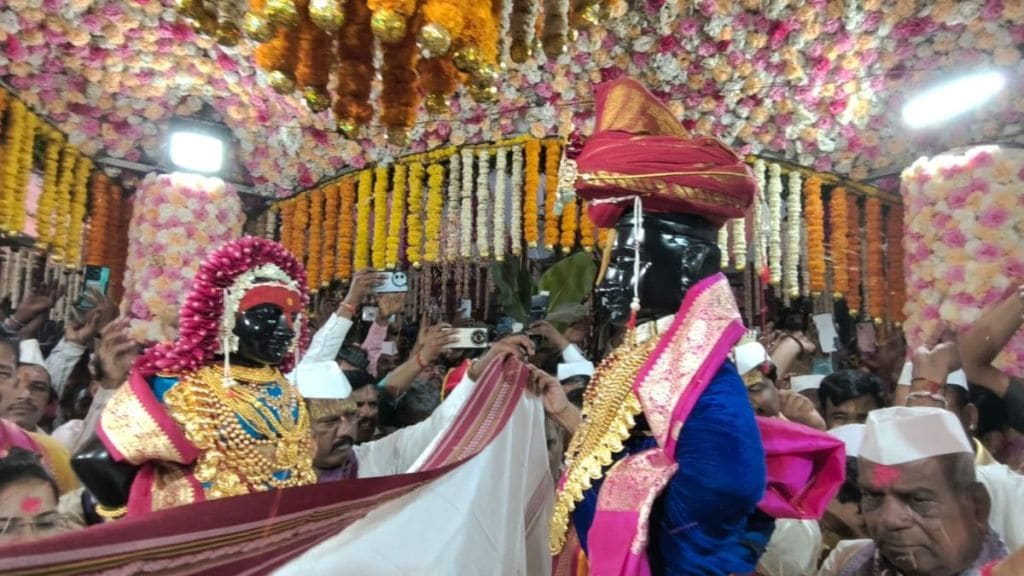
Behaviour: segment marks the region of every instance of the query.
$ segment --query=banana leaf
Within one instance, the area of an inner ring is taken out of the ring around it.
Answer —
[[[539,282],[539,290],[549,292],[548,314],[550,318],[553,314],[557,318],[559,313],[580,305],[592,290],[598,267],[589,253],[580,252],[558,262],[545,271]]]
[[[490,267],[490,271],[495,285],[497,289],[499,302],[505,314],[524,324],[528,322],[530,307],[530,299],[536,289],[528,269],[517,259],[513,258],[505,261],[492,263]]]

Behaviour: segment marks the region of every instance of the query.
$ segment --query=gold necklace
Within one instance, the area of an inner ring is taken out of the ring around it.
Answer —
[[[281,376],[279,369],[275,366],[247,367],[246,366],[232,365],[230,369],[230,373],[232,378],[237,381],[251,382],[260,384],[279,380]]]
[[[657,336],[637,344],[635,330],[630,330],[623,344],[617,348],[601,363],[585,393],[581,424],[571,441],[565,456],[566,482],[557,493],[550,526],[549,545],[552,554],[558,554],[564,546],[571,514],[587,489],[591,488],[593,480],[601,477],[604,468],[613,463],[613,455],[621,451],[635,424],[635,417],[642,413],[642,407],[633,390],[633,385],[638,373],[660,340]]]
[[[239,381],[229,388],[224,387],[223,368],[209,366],[182,377],[164,398],[171,415],[184,428],[187,438],[202,451],[193,469],[196,479],[209,486],[206,491],[208,498],[213,499],[275,488],[281,488],[315,483],[316,477],[312,465],[312,449],[308,415],[301,397],[276,369],[259,373],[260,378],[270,375],[270,379],[258,383]],[[277,384],[281,392],[276,399],[267,393],[268,383]],[[263,437],[255,437],[242,426],[243,422]],[[272,458],[265,455],[267,449],[272,449]],[[244,372],[244,376],[252,377],[254,372]]]

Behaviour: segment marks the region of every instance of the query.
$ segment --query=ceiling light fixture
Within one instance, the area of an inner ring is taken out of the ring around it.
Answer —
[[[936,126],[984,104],[990,100],[1006,86],[1006,78],[998,71],[985,71],[967,74],[933,87],[909,100],[902,109],[902,117],[905,124],[912,129],[918,129]]]

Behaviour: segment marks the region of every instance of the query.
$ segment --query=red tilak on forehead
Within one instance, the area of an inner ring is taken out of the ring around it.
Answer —
[[[20,504],[20,509],[22,513],[35,515],[42,509],[42,499],[38,497],[25,497]]]
[[[874,466],[873,475],[873,483],[876,488],[884,488],[891,487],[899,480],[901,473],[897,467],[878,464]]]

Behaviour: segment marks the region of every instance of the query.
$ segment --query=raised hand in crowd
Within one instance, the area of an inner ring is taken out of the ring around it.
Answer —
[[[395,399],[403,394],[415,383],[418,376],[425,370],[429,369],[438,359],[445,347],[458,341],[450,325],[446,324],[429,325],[427,314],[421,320],[419,333],[411,355],[406,361],[390,372],[384,381],[384,389],[386,394]]]
[[[386,325],[391,317],[401,311],[405,303],[405,293],[394,293],[392,294],[385,294],[380,296],[377,303],[378,313],[375,321],[379,324]]]
[[[546,343],[560,352],[566,349],[570,343],[568,339],[550,323],[543,320],[532,322],[528,330],[528,334],[540,336]]]
[[[347,318],[353,318],[359,307],[367,297],[373,293],[374,289],[381,285],[384,279],[383,275],[378,273],[371,269],[364,269],[355,273],[350,284],[348,292],[342,302],[338,304],[337,315]]]
[[[14,313],[3,321],[5,331],[22,339],[32,337],[44,323],[51,308],[55,306],[62,293],[62,287],[57,281],[35,286],[32,291],[23,297]]]
[[[528,390],[532,395],[541,397],[546,413],[558,422],[565,430],[571,434],[575,432],[581,421],[581,415],[578,409],[568,400],[563,387],[556,377],[536,367],[530,366],[531,373],[528,385]]]
[[[127,318],[121,318],[108,324],[100,332],[101,341],[97,351],[96,372],[96,379],[101,387],[105,389],[115,389],[119,387],[127,380],[132,364],[139,353],[139,347],[131,338],[129,332],[129,322]]]
[[[790,421],[802,424],[822,431],[826,431],[826,423],[811,400],[802,394],[788,390],[779,390],[778,395],[779,399],[780,413]]]
[[[492,362],[510,355],[524,362],[536,352],[534,343],[527,335],[517,334],[502,339],[494,343],[483,356],[473,363],[468,372],[468,376],[476,382]]]
[[[91,306],[85,311],[73,309],[71,318],[65,323],[64,332],[64,338],[68,341],[84,347],[89,346],[102,329],[116,318],[118,313],[117,306],[104,295],[93,288],[89,288],[83,295],[83,299]]]
[[[1010,425],[1018,431],[1024,432],[1024,380],[1009,375],[992,365],[994,360],[1012,338],[1024,324],[1024,284],[1016,288],[1001,301],[987,309],[976,322],[959,336],[959,353],[963,368],[969,381],[990,391],[1002,399],[1006,405]]]

